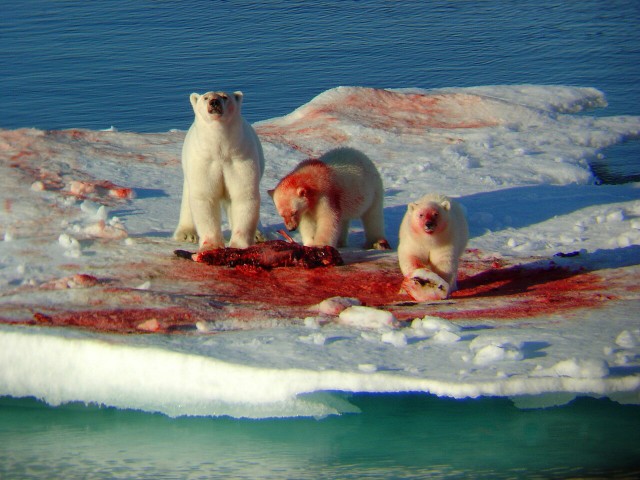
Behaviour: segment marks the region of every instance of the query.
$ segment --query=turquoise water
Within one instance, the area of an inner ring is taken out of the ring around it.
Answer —
[[[458,401],[425,395],[357,395],[348,399],[363,412],[320,419],[256,420],[235,420],[227,418],[173,418],[130,411],[74,405],[51,408],[33,400],[0,399],[0,478],[396,478],[561,478],[574,477],[629,478],[640,475],[640,413],[638,407],[622,406],[607,400],[580,398],[565,406],[548,409],[519,410],[507,399],[484,399]]]

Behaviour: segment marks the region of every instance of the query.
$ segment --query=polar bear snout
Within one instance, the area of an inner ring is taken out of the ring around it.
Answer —
[[[427,210],[420,213],[419,217],[422,222],[423,228],[426,233],[431,234],[435,232],[438,226],[439,222],[439,212],[436,210]]]
[[[291,217],[287,217],[283,218],[286,227],[288,231],[295,231],[298,227],[298,223],[299,223],[298,219],[294,216],[289,216]]]
[[[209,99],[208,102],[208,114],[215,114],[222,115],[224,112],[224,100],[222,97],[216,96]]]

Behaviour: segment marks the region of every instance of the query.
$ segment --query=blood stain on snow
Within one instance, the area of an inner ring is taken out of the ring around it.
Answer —
[[[120,199],[131,199],[135,196],[134,192],[131,188],[119,186],[108,180],[100,180],[96,181],[90,180],[85,180],[81,181],[73,180],[68,185],[68,193],[81,199],[90,198],[91,195],[97,195],[101,197],[107,196]]]
[[[314,314],[308,309],[328,298],[337,296],[358,298],[364,305],[390,311],[399,321],[408,321],[427,315],[433,315],[451,320],[522,319],[569,313],[582,308],[595,308],[614,298],[618,288],[624,288],[624,281],[605,281],[599,273],[558,267],[547,260],[533,260],[524,264],[510,264],[501,258],[482,258],[481,253],[470,251],[463,258],[457,290],[448,301],[419,304],[399,291],[403,278],[393,254],[343,252],[346,266],[311,268],[274,268],[269,270],[253,267],[228,267],[212,266],[178,258],[154,267],[158,291],[125,301],[132,294],[131,289],[122,289],[100,283],[88,286],[107,294],[111,307],[98,303],[87,309],[43,308],[24,323],[52,326],[71,326],[107,332],[128,333],[156,332],[165,333],[193,332],[197,322],[235,321],[248,324],[268,320],[292,321]]]
[[[275,268],[271,270],[249,267],[230,268],[226,267],[215,267],[194,263],[186,263],[172,273],[176,280],[186,282],[195,281],[203,286],[202,291],[208,291],[215,298],[240,304],[251,303],[263,303],[279,307],[289,307],[310,306],[332,296],[358,297],[364,304],[382,304],[395,299],[402,279],[402,274],[374,268],[359,268],[353,265],[310,269],[298,268]]]
[[[509,265],[499,259],[470,259],[464,262],[459,277],[459,290],[453,293],[451,301],[417,304],[400,292],[402,277],[392,255],[379,260],[356,262],[341,267],[321,268],[310,270],[298,268],[276,268],[269,271],[252,268],[239,268],[211,267],[192,263],[172,273],[179,282],[195,281],[214,297],[229,302],[291,308],[309,307],[335,295],[358,298],[364,305],[391,310],[398,319],[409,320],[421,315],[436,315],[451,319],[514,319],[556,314],[580,308],[596,307],[611,298],[600,276],[596,273],[563,268],[547,263],[535,261],[527,265]]]
[[[125,333],[132,333],[148,331],[165,333],[178,330],[181,326],[195,324],[196,320],[190,311],[175,307],[168,308],[136,308],[106,310],[68,311],[44,314],[37,311],[33,316],[33,323],[40,325],[53,326],[63,326],[82,327],[104,332]],[[151,325],[155,328],[150,329]]]
[[[596,307],[612,297],[607,297],[605,285],[600,276],[592,272],[572,270],[555,266],[541,267],[531,267],[517,265],[504,268],[493,268],[459,280],[459,290],[452,297],[462,303],[466,300],[470,300],[470,308],[458,311],[443,312],[442,316],[449,319],[463,318],[467,319],[480,318],[513,319],[555,314],[575,309]],[[489,299],[488,306],[473,307],[473,303]]]
[[[257,126],[257,133],[270,142],[286,144],[311,156],[322,153],[302,146],[310,139],[323,141],[328,145],[339,145],[348,141],[350,137],[343,127],[352,123],[362,127],[378,130],[422,134],[429,129],[473,129],[499,125],[501,120],[489,116],[485,107],[486,100],[478,96],[458,93],[428,94],[395,92],[390,90],[356,87],[341,87],[333,90],[313,100],[290,115]]]

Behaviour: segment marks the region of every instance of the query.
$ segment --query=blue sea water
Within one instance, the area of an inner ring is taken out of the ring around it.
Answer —
[[[72,0],[0,0],[0,128],[36,127],[43,129],[79,128],[104,129],[113,126],[123,131],[156,132],[188,128],[192,118],[188,97],[192,91],[241,90],[245,93],[244,114],[252,122],[284,115],[328,89],[339,85],[390,88],[418,87],[425,88],[503,84],[558,84],[596,87],[606,93],[610,106],[599,114],[640,114],[640,2],[633,0],[582,0],[578,2],[547,0],[432,1],[339,0],[327,1],[183,1],[157,0],[81,2]],[[640,147],[634,142],[605,152],[606,158],[594,167],[604,181],[640,180]]]
[[[252,122],[285,115],[325,90],[341,85],[393,88],[428,88],[523,83],[592,86],[606,92],[610,106],[599,115],[640,115],[640,1],[412,1],[354,0],[318,2],[287,1],[104,1],[0,0],[0,128],[79,128],[102,129],[114,126],[122,131],[147,132],[187,129],[193,117],[187,96],[193,91],[241,90],[245,93],[244,114]],[[247,420],[196,418],[173,419],[157,415],[72,405],[52,408],[31,400],[3,399],[0,403],[0,478],[463,478],[552,478],[623,475],[640,472],[639,409],[602,400],[582,399],[556,409],[521,411],[504,399],[457,401],[417,395],[361,395],[351,399],[363,413],[323,419]],[[601,178],[611,182],[640,179],[640,148],[632,143],[605,151],[606,158],[593,167]]]

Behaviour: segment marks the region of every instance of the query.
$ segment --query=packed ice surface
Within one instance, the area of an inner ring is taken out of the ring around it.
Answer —
[[[332,298],[309,309],[306,316],[287,323],[265,319],[257,326],[229,318],[224,326],[199,323],[194,333],[174,335],[110,335],[78,330],[11,325],[12,317],[39,305],[91,302],[96,282],[113,282],[82,273],[94,267],[143,258],[146,254],[167,255],[178,245],[169,238],[177,222],[182,181],[179,158],[184,131],[145,135],[115,131],[0,131],[0,239],[0,382],[0,395],[34,396],[53,404],[77,401],[177,415],[286,416],[318,416],[354,410],[342,392],[421,392],[458,398],[492,395],[509,397],[525,408],[563,403],[578,395],[606,396],[622,402],[640,402],[640,304],[637,286],[640,258],[640,191],[638,185],[598,186],[587,165],[608,146],[636,139],[640,133],[640,116],[594,117],[584,111],[606,106],[604,94],[592,88],[530,85],[395,91],[345,87],[328,90],[287,116],[255,124],[268,160],[262,183],[261,227],[269,237],[283,225],[266,191],[302,159],[319,155],[332,147],[348,145],[365,151],[378,166],[385,184],[385,218],[388,240],[397,246],[397,231],[407,203],[435,190],[457,198],[466,208],[470,229],[470,248],[514,258],[581,252],[580,265],[626,281],[630,287],[603,308],[523,320],[451,321],[427,315],[408,323],[398,323],[390,312],[361,305],[357,298]],[[130,289],[131,303],[159,295],[157,278],[132,275],[117,281]],[[159,319],[151,319],[139,329],[154,332]],[[356,226],[349,242],[362,243],[362,231]]]

